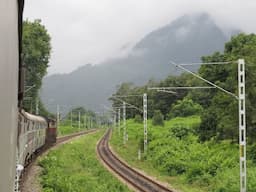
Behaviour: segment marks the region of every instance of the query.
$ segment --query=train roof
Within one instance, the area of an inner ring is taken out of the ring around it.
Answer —
[[[47,121],[44,117],[32,114],[29,113],[23,110],[21,110],[21,114],[28,119],[34,121],[45,123],[47,123]]]

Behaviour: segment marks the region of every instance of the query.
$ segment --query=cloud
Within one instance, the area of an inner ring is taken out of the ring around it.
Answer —
[[[130,48],[145,35],[153,30],[165,25],[169,23],[181,15],[199,12],[207,12],[212,16],[216,23],[226,30],[230,28],[237,28],[247,32],[256,32],[256,27],[254,24],[256,4],[255,0],[164,0],[128,0],[124,1],[116,0],[42,0],[26,0],[24,17],[31,19],[40,18],[42,22],[47,28],[52,38],[53,51],[50,63],[49,73],[58,73],[69,72],[82,65],[89,63],[97,64],[110,57],[119,56],[124,53],[123,47],[128,44]]]

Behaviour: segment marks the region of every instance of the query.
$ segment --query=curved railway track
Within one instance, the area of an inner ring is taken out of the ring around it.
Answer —
[[[138,190],[142,192],[175,192],[162,185],[143,175],[137,171],[133,169],[117,158],[112,152],[109,147],[108,142],[109,139],[111,134],[111,130],[109,129],[100,141],[97,146],[97,151],[100,157],[108,167],[116,173],[123,179],[131,185]]]
[[[20,181],[20,184],[21,192],[23,191],[23,182],[26,180],[30,170],[34,163],[37,158],[53,147],[54,147],[63,143],[69,140],[79,136],[84,135],[95,132],[98,130],[96,129],[90,129],[92,130],[83,131],[75,133],[72,134],[59,137],[57,137],[56,142],[56,143],[50,146],[43,146],[39,152],[33,156],[33,160],[32,158],[30,162],[29,160],[29,164],[25,165],[25,172],[24,172]]]

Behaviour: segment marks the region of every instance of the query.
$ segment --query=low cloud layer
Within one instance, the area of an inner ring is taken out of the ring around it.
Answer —
[[[228,31],[231,28],[236,28],[248,33],[256,33],[255,17],[256,19],[256,0],[175,0],[128,0],[124,1],[116,0],[56,0],[26,0],[24,18],[31,20],[39,18],[48,30],[52,38],[52,56],[50,62],[49,74],[56,73],[66,73],[71,71],[82,65],[89,63],[96,64],[110,57],[119,57],[127,53],[131,47],[145,35],[154,30],[169,23],[181,15],[201,12],[205,12],[210,14],[219,26]]]

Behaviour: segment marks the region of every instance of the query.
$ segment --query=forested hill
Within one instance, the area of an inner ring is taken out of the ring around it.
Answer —
[[[107,98],[115,91],[117,86],[124,82],[132,82],[139,85],[146,83],[150,78],[159,79],[163,79],[170,74],[176,75],[179,73],[168,64],[169,59],[178,62],[196,62],[200,60],[201,56],[210,54],[216,51],[222,51],[224,44],[230,37],[221,30],[208,15],[204,14],[198,15],[184,15],[168,25],[154,31],[145,36],[142,40],[137,43],[131,51],[129,55],[122,58],[111,59],[95,66],[87,64],[68,74],[58,74],[46,77],[44,80],[41,95],[42,99],[46,105],[50,103],[52,105],[47,107],[51,110],[55,111],[55,107],[51,109],[55,104],[65,105],[67,103],[74,106],[79,106],[83,105],[87,108],[95,110],[103,109],[100,104],[107,102]]]

